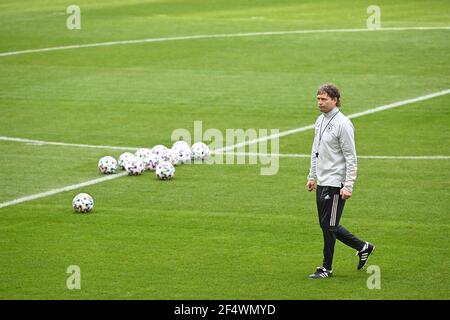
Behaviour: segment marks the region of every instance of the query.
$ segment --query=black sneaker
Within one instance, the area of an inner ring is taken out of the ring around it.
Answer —
[[[359,270],[363,268],[366,264],[369,257],[371,253],[373,253],[375,246],[367,242],[366,243],[361,251],[359,251],[355,254],[359,257],[359,262],[357,268]]]
[[[323,267],[317,267],[316,272],[310,275],[309,276],[310,279],[318,279],[327,278],[332,276],[332,270],[328,270]]]

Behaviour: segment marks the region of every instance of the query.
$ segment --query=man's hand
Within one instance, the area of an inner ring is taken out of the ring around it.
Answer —
[[[306,186],[307,190],[310,192],[314,190],[315,188],[315,181],[313,180],[308,180]]]
[[[340,194],[343,200],[345,200],[349,199],[352,195],[352,193],[347,190],[348,189],[342,188],[340,190]]]

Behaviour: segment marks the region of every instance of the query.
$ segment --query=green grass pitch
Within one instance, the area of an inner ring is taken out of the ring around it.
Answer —
[[[135,177],[128,176],[0,209],[0,299],[450,299],[449,220],[450,160],[379,159],[359,158],[359,173],[353,196],[347,203],[341,223],[358,236],[374,243],[378,248],[367,264],[380,267],[381,289],[367,288],[368,272],[356,270],[357,258],[354,251],[338,242],[335,249],[334,278],[316,282],[306,278],[322,260],[322,241],[313,194],[304,190],[310,161],[305,158],[280,158],[279,173],[269,176],[260,175],[261,165],[185,165],[178,167],[173,181],[159,182],[151,172]],[[321,82],[335,82],[342,90],[343,112],[347,115],[383,105],[450,89],[450,29],[433,29],[339,33],[335,32],[199,39],[96,47],[0,56],[0,136],[91,145],[132,146],[171,145],[170,134],[177,128],[193,129],[194,120],[202,120],[204,129],[257,128],[287,130],[313,124],[318,114],[314,92]],[[0,53],[32,49],[149,38],[301,30],[366,28],[368,1],[223,0],[75,1],[81,7],[81,30],[66,29],[68,1],[5,1],[0,2]],[[358,155],[365,156],[450,156],[450,95],[446,95],[354,119]],[[119,156],[121,151],[0,141],[0,203],[26,196],[98,178],[97,161],[103,155]],[[375,2],[381,8],[381,27],[450,27],[449,1],[382,1]],[[311,130],[280,138],[280,154],[309,154],[313,134]],[[70,203],[77,192],[89,192],[96,200],[93,214],[75,215]],[[81,272],[81,290],[69,290],[66,285],[69,265],[79,265]]]

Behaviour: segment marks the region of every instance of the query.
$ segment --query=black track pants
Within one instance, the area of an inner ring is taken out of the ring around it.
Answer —
[[[317,186],[316,197],[317,206],[320,226],[323,232],[324,245],[323,252],[324,257],[323,266],[328,270],[332,270],[332,264],[336,239],[353,248],[358,251],[362,249],[365,243],[365,242],[359,239],[342,226],[339,223],[344,208],[345,202],[340,195],[340,187]]]

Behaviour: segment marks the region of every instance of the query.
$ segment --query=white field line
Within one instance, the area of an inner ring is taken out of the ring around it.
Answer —
[[[63,192],[80,188],[89,185],[95,184],[123,176],[126,173],[122,173],[102,178],[91,180],[81,184],[77,184],[32,195],[5,202],[0,204],[0,208],[41,198]],[[350,115],[349,118],[354,118],[366,115],[413,103],[426,100],[445,95],[450,93],[450,89],[449,89],[418,97],[397,102],[390,104],[367,110],[366,111]],[[314,124],[281,132],[275,135],[272,135],[257,139],[214,150],[212,152],[219,153],[228,151],[239,147],[277,138],[304,131],[314,128]],[[98,146],[74,144],[70,144],[55,142],[47,142],[35,140],[30,140],[34,142],[32,143],[80,147],[81,146],[89,146],[89,148],[93,148],[98,147],[103,148],[107,148],[107,146]],[[2,137],[10,139],[6,141],[30,142],[28,139]],[[112,147],[115,148],[125,148],[123,147]]]
[[[8,137],[0,136],[0,140],[6,141],[10,141],[27,143],[35,145],[51,145],[72,147],[89,148],[99,149],[118,150],[123,150],[134,151],[138,149],[138,147],[125,147],[109,146],[97,145],[79,144],[75,144],[56,142],[52,142],[36,140],[17,138]],[[287,154],[265,153],[237,152],[223,152],[218,149],[210,153],[212,154],[220,154],[242,156],[256,156],[279,157],[302,158],[308,158],[312,155],[304,154]],[[450,159],[450,156],[437,155],[433,156],[364,156],[358,155],[358,158],[367,159],[408,159],[415,160]]]
[[[36,145],[50,145],[70,147],[101,149],[118,150],[131,151],[136,150],[140,147],[125,147],[101,145],[79,144],[67,143],[37,140],[14,137],[0,136],[0,141],[7,141],[24,143]],[[396,102],[386,105],[374,108],[361,112],[348,115],[348,118],[352,119],[374,113],[414,103],[431,99],[437,97],[446,95],[450,93],[450,89],[440,91],[430,94]],[[269,140],[309,130],[314,128],[314,123],[306,126],[284,131],[277,134],[271,135],[225,147],[213,150],[211,152],[220,153],[260,142]]]
[[[297,34],[333,33],[371,32],[396,31],[412,31],[441,30],[450,30],[450,26],[440,26],[436,27],[395,27],[376,29],[359,28],[351,29],[323,29],[301,30],[282,31],[262,32],[241,33],[202,35],[180,36],[172,37],[150,38],[131,40],[127,40],[103,42],[87,44],[71,45],[45,48],[33,49],[0,53],[0,57],[11,56],[25,54],[44,52],[75,49],[95,47],[121,45],[171,41],[194,40],[202,39],[223,38],[251,37],[262,36],[271,36]]]
[[[358,155],[357,158],[366,159],[382,159],[405,160],[449,160],[450,156],[437,155],[433,156],[390,156],[386,155],[378,156],[370,156]],[[241,152],[223,152],[225,153],[216,152],[214,153],[217,154],[231,155],[242,156],[266,157],[275,157],[298,158],[309,158],[312,156],[309,154],[291,154],[263,153]]]
[[[400,101],[370,109],[365,111],[348,115],[349,119],[356,118],[371,114],[406,105],[411,104],[417,102],[428,100],[433,98],[446,95],[450,93],[450,89],[446,89],[441,91],[418,97],[410,99]],[[310,125],[289,130],[281,132],[277,134],[270,135],[256,139],[242,142],[237,144],[214,150],[216,152],[222,152],[232,150],[264,141],[271,140],[281,137],[305,131],[310,129],[314,129],[315,124],[310,124]]]
[[[0,203],[0,208],[3,208],[9,206],[42,198],[57,194],[62,192],[69,191],[93,185],[99,183],[115,179],[123,176],[128,174],[127,172],[123,172],[117,174],[111,175],[87,181],[82,183],[71,185],[65,187],[54,189],[44,192],[23,197],[12,200],[6,202]]]
[[[121,150],[126,150],[124,151],[136,150],[139,148],[137,147],[125,147],[113,146],[97,145],[81,144],[77,144],[58,142],[45,141],[28,139],[22,138],[12,137],[0,136],[0,141],[5,141],[18,142],[35,145],[46,145],[65,146],[69,147],[90,148],[98,149]]]

